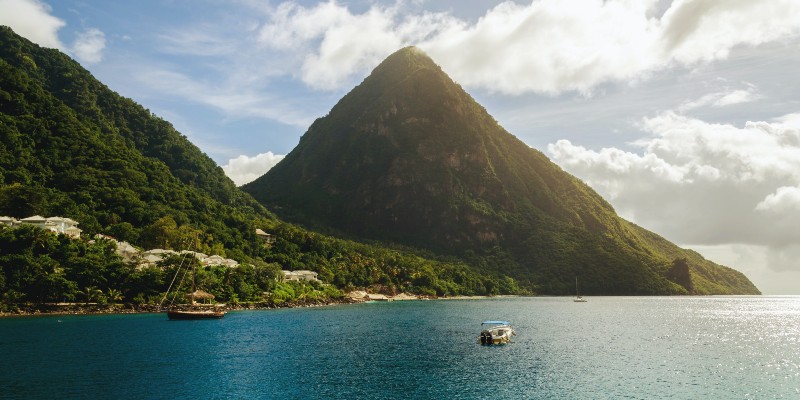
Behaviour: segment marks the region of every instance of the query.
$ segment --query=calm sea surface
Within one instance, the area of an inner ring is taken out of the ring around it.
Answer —
[[[230,312],[223,320],[195,321],[168,321],[164,314],[0,318],[0,398],[7,399],[224,399],[484,399],[743,399],[800,398],[800,297],[590,297],[588,303],[573,303],[570,298],[513,298],[380,303],[301,309]],[[519,332],[512,344],[492,347],[476,344],[481,320],[509,319]]]

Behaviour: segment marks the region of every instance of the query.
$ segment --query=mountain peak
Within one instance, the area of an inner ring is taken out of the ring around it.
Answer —
[[[364,82],[376,81],[380,82],[379,85],[389,85],[408,80],[411,77],[423,73],[427,73],[435,75],[447,76],[442,70],[425,52],[414,46],[409,46],[398,50],[390,55],[376,67],[373,70]],[[451,81],[448,76],[444,81]]]
[[[315,121],[301,139],[299,145],[265,175],[242,188],[286,218],[353,237],[397,243],[474,261],[495,272],[511,272],[523,281],[536,283],[544,293],[568,293],[577,274],[595,277],[587,289],[608,294],[659,293],[683,293],[687,291],[660,275],[680,250],[658,251],[640,230],[618,217],[611,206],[588,186],[503,129],[484,108],[450,78],[430,57],[415,47],[402,48],[389,56],[362,82],[341,99],[326,116]]]
[[[414,46],[408,46],[398,50],[387,57],[375,70],[384,69],[389,69],[395,71],[402,68],[410,72],[422,68],[432,68],[439,69],[432,59],[422,50]]]

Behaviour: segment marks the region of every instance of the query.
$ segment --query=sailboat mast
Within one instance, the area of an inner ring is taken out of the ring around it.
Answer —
[[[194,294],[196,291],[196,269],[195,262],[192,262],[192,291],[190,295],[191,297],[191,304],[194,305],[195,303]]]

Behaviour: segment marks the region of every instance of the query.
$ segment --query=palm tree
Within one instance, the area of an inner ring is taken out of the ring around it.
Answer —
[[[115,303],[120,301],[124,298],[121,291],[116,289],[111,288],[106,291],[106,297],[107,301],[111,303]]]
[[[93,301],[99,299],[103,295],[103,291],[94,286],[89,286],[82,290],[78,290],[77,293],[85,297],[86,301],[86,306]]]

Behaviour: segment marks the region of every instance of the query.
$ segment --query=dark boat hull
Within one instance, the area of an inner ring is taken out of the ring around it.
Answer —
[[[225,312],[221,311],[169,311],[167,312],[169,320],[189,320],[212,319],[219,319],[224,317]]]

